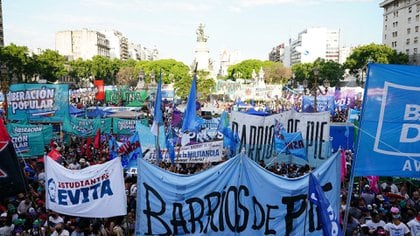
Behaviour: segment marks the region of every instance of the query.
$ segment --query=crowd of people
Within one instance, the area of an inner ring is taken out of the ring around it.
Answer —
[[[6,199],[0,199],[0,236],[7,235],[69,235],[73,236],[88,235],[134,235],[135,226],[137,186],[137,179],[135,175],[125,173],[125,186],[127,198],[127,215],[123,216],[103,219],[95,219],[64,215],[48,210],[45,205],[45,172],[43,158],[21,160],[21,166],[27,182],[27,191]],[[349,209],[346,231],[346,235],[381,235],[387,233],[391,235],[420,235],[420,187],[407,180],[395,184],[393,178],[375,182],[371,179],[361,178],[358,183],[359,188],[355,188],[351,194],[347,192],[348,178],[342,184],[342,201],[340,211],[340,222],[344,223],[345,210]],[[45,150],[45,154],[54,149],[60,152],[63,157],[58,161],[65,167],[73,170],[82,169],[88,166],[104,163],[110,160],[108,141],[103,139],[99,149],[94,148],[93,139],[87,139],[72,137],[70,143],[52,142]],[[294,178],[302,176],[308,173],[313,169],[308,165],[300,165],[276,161],[268,164],[261,160],[258,164],[275,174],[289,178]],[[177,164],[159,162],[160,167],[176,173],[188,175],[194,174],[212,167],[221,163]],[[73,102],[85,106],[93,105],[93,96],[91,92],[88,99],[81,94],[73,94]],[[273,108],[270,112],[277,112],[299,105],[297,100],[296,103],[286,103],[279,106],[275,103],[271,104]],[[340,121],[345,121],[347,115],[344,111],[335,117]],[[352,152],[346,152],[347,161],[350,165],[352,161]],[[346,200],[349,194],[351,198],[351,205],[346,207]],[[232,110],[233,104],[228,105],[224,104],[226,110]]]

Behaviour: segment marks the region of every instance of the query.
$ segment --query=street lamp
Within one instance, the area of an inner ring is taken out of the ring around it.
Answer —
[[[6,65],[1,65],[0,70],[0,77],[1,81],[0,86],[0,90],[2,91],[4,98],[3,105],[4,111],[4,115],[7,119],[8,105],[7,95],[9,91],[9,87],[8,72]]]
[[[308,92],[309,94],[313,94],[314,98],[314,112],[317,112],[317,98],[319,92],[322,95],[326,95],[328,91],[328,87],[330,86],[330,81],[329,83],[328,79],[323,80],[324,91],[321,90],[318,83],[319,70],[316,66],[313,70],[313,74],[314,82],[311,87],[306,79],[303,82],[304,91],[305,93]]]

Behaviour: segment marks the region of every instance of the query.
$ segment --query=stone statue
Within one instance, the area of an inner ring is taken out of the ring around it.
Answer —
[[[204,33],[204,29],[205,25],[201,23],[200,24],[197,30],[196,29],[197,38],[197,42],[207,42],[208,36],[207,37]]]

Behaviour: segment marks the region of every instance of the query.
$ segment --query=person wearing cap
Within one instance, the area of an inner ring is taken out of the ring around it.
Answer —
[[[392,222],[387,223],[384,228],[387,234],[385,235],[390,236],[410,236],[410,231],[408,227],[400,220],[400,210],[396,207],[392,207],[390,211],[392,215]]]
[[[418,213],[417,211],[417,216],[408,222],[407,225],[410,229],[411,233],[411,235],[415,236],[419,236],[420,234],[420,210]]]

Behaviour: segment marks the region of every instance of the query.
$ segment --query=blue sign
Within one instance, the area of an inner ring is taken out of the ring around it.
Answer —
[[[364,102],[362,110],[359,136],[356,160],[355,171],[355,176],[367,176],[374,175],[385,176],[418,177],[420,173],[420,66],[413,66],[370,64],[368,68],[368,74],[365,91]]]
[[[138,164],[139,168],[137,186],[136,235],[256,235],[322,235],[321,222],[315,206],[307,203],[309,187],[309,175],[293,179],[288,179],[274,174],[262,168],[247,156],[238,155],[223,163],[194,175],[182,175],[169,172],[149,163],[145,159],[138,158]],[[326,161],[313,172],[320,184],[320,188],[325,194],[331,204],[329,209],[338,212],[339,205],[340,179],[340,159],[336,153]]]
[[[353,123],[331,123],[330,129],[330,133],[331,145],[334,152],[338,150],[340,147],[344,149],[349,149],[353,150],[354,142],[354,128],[355,130]]]
[[[316,104],[318,112],[323,111],[329,111],[332,115],[334,112],[335,104],[334,100],[334,96],[317,96],[317,100]],[[312,96],[303,96],[302,101],[302,112],[314,112],[314,106],[315,108],[314,101],[314,97]]]
[[[8,118],[12,120],[38,121],[43,122],[61,122],[68,113],[69,107],[69,97],[68,84],[13,84],[10,88],[8,99]]]

